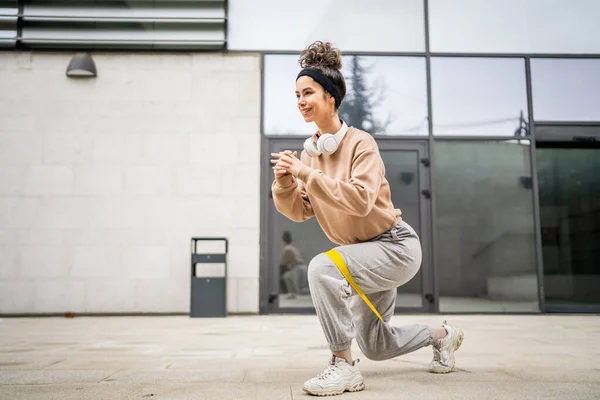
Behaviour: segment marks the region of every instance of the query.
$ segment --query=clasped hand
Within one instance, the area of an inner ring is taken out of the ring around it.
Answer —
[[[297,152],[295,151],[285,150],[287,151],[276,153],[271,153],[272,158],[270,163],[274,164],[273,168],[276,178],[279,178],[289,174],[291,174],[297,177],[303,164],[297,157]]]

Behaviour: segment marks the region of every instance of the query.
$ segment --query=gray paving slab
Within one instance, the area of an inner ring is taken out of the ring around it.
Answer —
[[[13,400],[114,400],[124,399],[139,386],[135,384],[106,385],[94,384],[53,384],[49,385],[0,385],[0,399]]]
[[[162,370],[168,368],[173,361],[166,359],[158,359],[150,357],[132,357],[126,358],[118,356],[114,357],[104,356],[102,357],[78,358],[69,358],[58,361],[45,367],[46,370],[95,370],[99,369],[106,370]]]
[[[565,400],[598,399],[599,387],[593,384],[524,382],[518,385],[508,385],[504,383],[477,382],[443,383],[432,384],[424,382],[416,382],[406,381],[398,382],[374,380],[368,383],[365,390],[357,393],[346,393],[340,397],[344,400],[444,400],[454,399],[467,400],[503,400],[507,399],[516,400]],[[294,399],[316,399],[307,395],[300,388],[293,386],[292,394]]]
[[[252,399],[287,400],[292,400],[292,392],[289,385],[275,384],[260,385],[249,383],[244,384],[240,383],[198,384],[166,383],[168,384],[160,384],[143,386],[137,389],[123,399],[128,400],[150,399],[189,400],[229,400]]]
[[[515,376],[520,379],[541,382],[579,382],[600,383],[600,368],[568,368],[552,366],[538,367],[532,368],[515,367],[511,368],[503,368],[501,372]]]
[[[62,370],[58,371],[46,370],[4,370],[0,372],[0,385],[58,384],[71,383],[98,383],[116,372],[117,371],[73,370]]]
[[[122,370],[111,375],[107,381],[123,383],[140,382],[144,383],[167,382],[177,382],[198,383],[202,382],[241,383],[244,379],[246,373],[246,369],[239,369],[231,368],[217,369],[193,370]]]
[[[12,357],[0,356],[0,370],[37,370],[52,366],[53,365],[65,360],[64,358],[57,358],[53,357],[49,358],[45,357],[36,357],[35,355],[31,355],[28,357]]]
[[[302,383],[322,370],[329,356],[316,316],[275,316],[231,316],[219,319],[192,319],[186,316],[158,317],[77,317],[73,319],[53,318],[7,318],[0,320],[0,399],[225,399],[288,399],[311,398],[301,390]],[[428,374],[427,366],[431,358],[431,347],[387,361],[372,361],[365,358],[355,342],[352,347],[354,357],[359,358],[367,389],[363,392],[343,395],[344,399],[545,399],[600,399],[600,349],[597,338],[600,333],[600,317],[588,315],[534,315],[530,316],[486,315],[398,315],[392,320],[395,325],[417,322],[438,326],[444,319],[465,329],[465,341],[457,355],[457,371],[447,375]]]

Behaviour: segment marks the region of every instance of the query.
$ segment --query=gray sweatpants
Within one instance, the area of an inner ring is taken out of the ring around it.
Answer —
[[[366,242],[338,247],[336,249],[343,258],[354,280],[382,316],[385,322],[380,320],[346,280],[331,259],[323,253],[314,257],[309,264],[308,277],[312,300],[327,341],[332,351],[343,350],[351,346],[352,339],[356,339],[361,350],[367,358],[374,360],[384,360],[415,351],[432,343],[435,332],[429,326],[416,324],[397,327],[390,326],[389,322],[394,312],[397,288],[412,279],[420,268],[422,257],[419,237],[411,226],[402,221],[392,229]]]

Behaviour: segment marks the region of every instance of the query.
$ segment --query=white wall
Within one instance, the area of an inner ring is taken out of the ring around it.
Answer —
[[[80,80],[67,78],[64,74],[72,53],[0,52],[0,313],[109,312],[189,312],[190,242],[191,236],[224,236],[230,239],[228,294],[229,312],[258,312],[259,253],[260,61],[258,55],[188,54],[94,54],[99,76],[95,79]]]

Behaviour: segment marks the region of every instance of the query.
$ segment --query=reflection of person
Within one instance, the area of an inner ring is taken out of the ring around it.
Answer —
[[[305,294],[309,293],[307,277],[307,267],[304,263],[299,251],[292,243],[292,237],[290,232],[285,231],[282,236],[283,247],[280,258],[280,265],[285,265],[286,271],[283,275],[283,281],[291,298],[295,297],[295,294],[301,293]]]
[[[354,337],[365,356],[374,360],[386,360],[432,344],[434,357],[429,366],[429,372],[446,373],[454,370],[455,360],[454,353],[462,343],[463,333],[460,329],[444,324],[438,328],[417,324],[394,327],[388,324],[395,310],[396,289],[413,278],[420,268],[422,258],[420,240],[414,229],[400,217],[401,212],[393,206],[384,166],[376,142],[370,134],[349,126],[339,119],[338,109],[347,91],[341,71],[341,53],[328,43],[316,42],[301,52],[300,64],[303,69],[296,79],[297,106],[306,122],[314,122],[319,130],[306,141],[300,159],[291,151],[272,153],[275,177],[272,187],[273,199],[278,211],[293,221],[301,222],[315,216],[329,239],[340,246],[336,248],[346,264],[352,277],[383,317],[382,322],[351,287],[331,259],[322,252],[309,262],[308,277],[312,299],[321,325],[333,356],[322,373],[304,383],[303,389],[310,394],[329,395],[364,389],[363,378],[351,356],[351,343]]]

